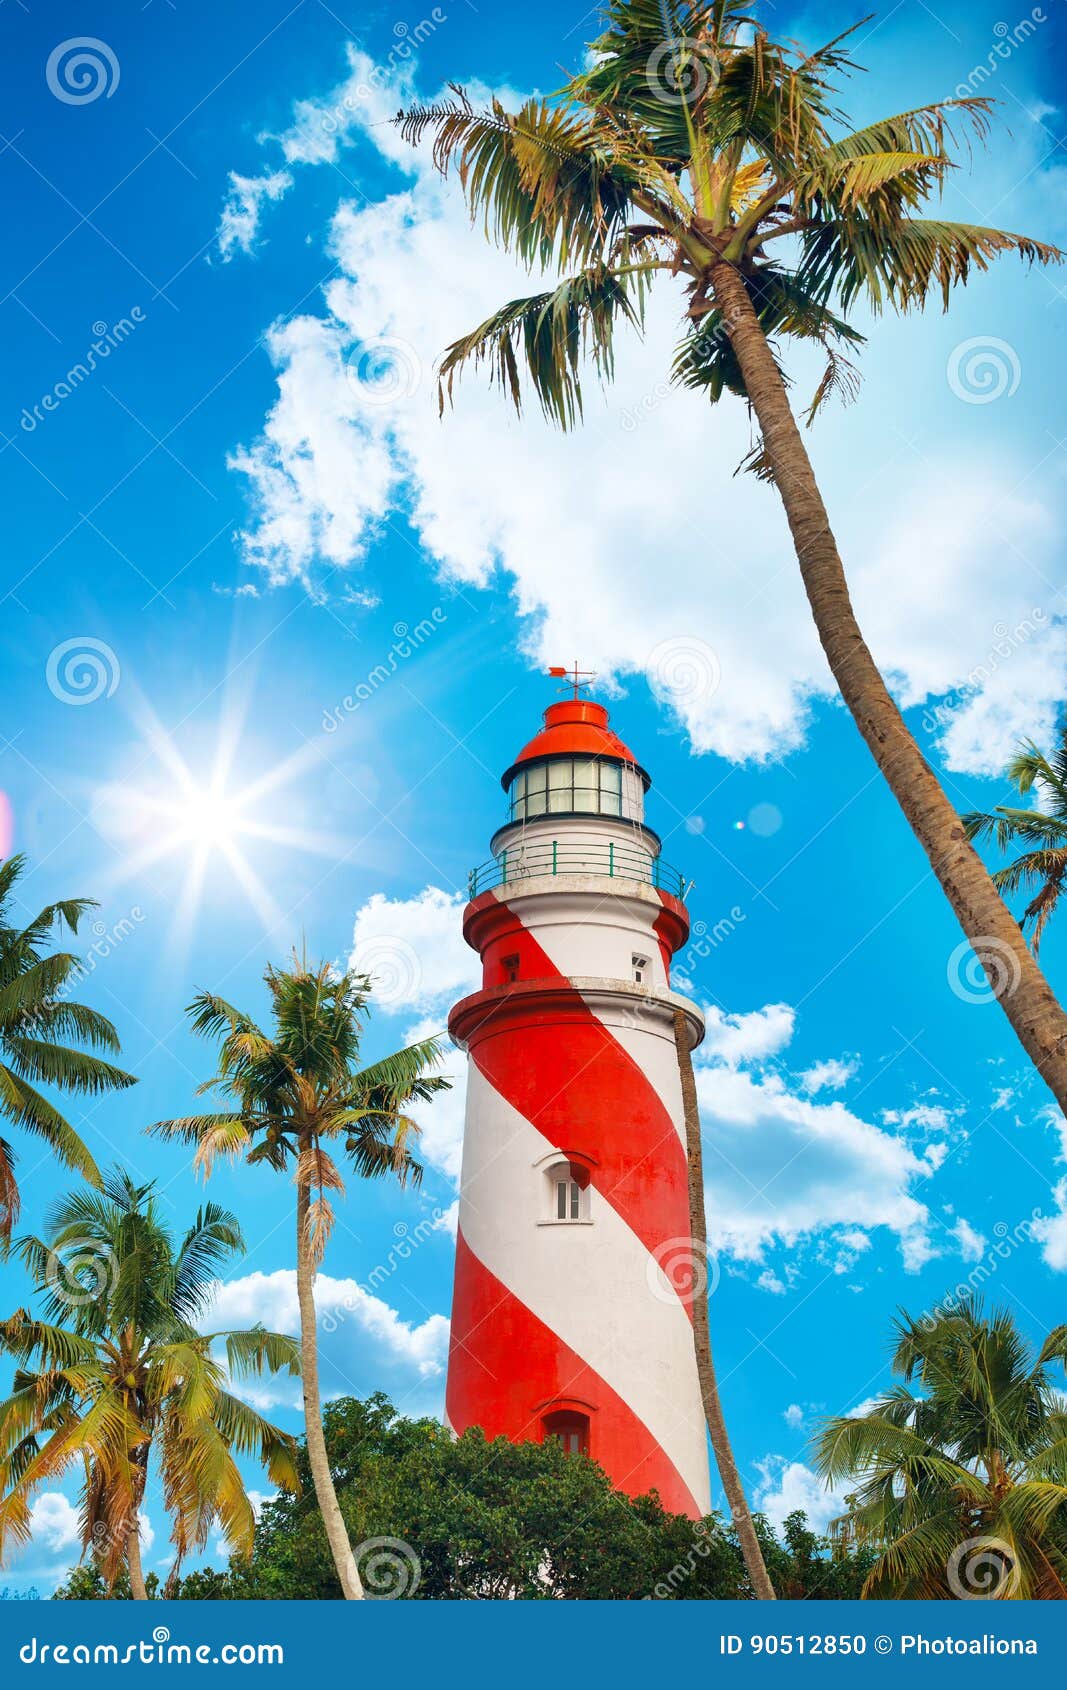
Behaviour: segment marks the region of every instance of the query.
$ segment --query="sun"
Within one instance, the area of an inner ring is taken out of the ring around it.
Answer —
[[[214,785],[201,789],[193,786],[174,807],[173,825],[176,838],[195,848],[227,850],[236,844],[246,819],[239,799]]]
[[[152,882],[156,869],[179,870],[179,889],[173,909],[173,930],[187,936],[199,912],[210,880],[222,882],[226,892],[238,893],[269,932],[283,927],[287,916],[269,887],[273,879],[256,860],[280,846],[335,859],[344,854],[344,843],[334,837],[299,825],[296,819],[280,821],[277,816],[299,817],[291,787],[318,757],[313,743],[241,784],[234,773],[254,765],[252,748],[243,740],[240,719],[227,719],[219,728],[209,769],[198,771],[143,702],[139,716],[140,739],[125,777],[106,786],[95,795],[94,821],[119,852],[112,878],[118,884],[142,878]]]

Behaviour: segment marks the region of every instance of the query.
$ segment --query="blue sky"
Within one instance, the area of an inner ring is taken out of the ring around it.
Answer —
[[[31,859],[27,903],[77,893],[101,899],[88,999],[116,1021],[138,1088],[73,1115],[97,1155],[158,1178],[179,1227],[203,1196],[179,1154],[141,1136],[145,1124],[186,1109],[212,1055],[186,1034],[182,1008],[205,985],[260,1011],[262,967],[304,937],[315,955],[375,964],[386,992],[371,1051],[439,1026],[472,975],[458,932],[462,886],[502,814],[498,777],[554,695],[542,669],[577,656],[597,671],[616,726],[654,776],[650,815],[668,858],[694,876],[693,915],[718,936],[682,963],[711,1028],[699,1074],[721,1274],[712,1309],[726,1402],[751,1489],[777,1514],[799,1500],[826,1517],[805,1462],[816,1416],[853,1407],[881,1385],[893,1308],[928,1308],[979,1265],[1033,1336],[1060,1319],[1067,1258],[1067,1138],[996,1010],[969,981],[954,922],[831,689],[772,492],[732,472],[750,444],[745,413],[668,392],[664,380],[680,302],[664,296],[581,433],[564,440],[467,379],[451,416],[437,421],[432,364],[445,343],[525,285],[387,124],[396,107],[456,79],[504,92],[552,88],[580,58],[595,19],[557,0],[521,15],[511,6],[204,5],[195,0],[99,7],[5,6],[4,193],[3,698],[0,826]],[[962,809],[998,801],[996,771],[1021,733],[1051,733],[1065,674],[1061,373],[1067,277],[1004,263],[938,316],[874,324],[858,403],[822,417],[810,441],[866,630],[921,740]],[[950,213],[1067,243],[1059,0],[1033,9],[904,0],[861,29],[848,105],[858,120],[966,89],[998,97],[1001,127],[945,194]],[[428,1175],[421,1194],[352,1191],[329,1251],[324,1303],[351,1303],[323,1343],[328,1391],[385,1389],[409,1413],[441,1408],[460,1090],[425,1120]],[[289,1317],[290,1190],[252,1171],[221,1169],[211,1191],[242,1214],[251,1247],[222,1300],[233,1317]],[[45,71],[54,48],[86,32],[106,44],[98,98],[58,98]],[[51,1501],[17,1575],[44,1579],[71,1559],[63,1504]],[[814,45],[854,20],[853,8],[816,3],[773,22]],[[25,1222],[34,1226],[62,1180],[23,1143]],[[1053,926],[1043,960],[1062,994],[1067,940]],[[1044,1220],[1016,1247],[1016,1229],[1038,1209]],[[155,1504],[156,1558],[164,1558],[165,1520]],[[291,1392],[271,1410],[297,1426]],[[798,397],[818,373],[797,361]],[[23,1289],[8,1266],[6,1303]]]

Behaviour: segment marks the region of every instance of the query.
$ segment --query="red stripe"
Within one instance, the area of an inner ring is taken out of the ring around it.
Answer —
[[[458,1435],[472,1425],[482,1426],[487,1438],[503,1436],[513,1442],[542,1440],[541,1415],[551,1411],[554,1399],[577,1400],[590,1405],[590,1455],[602,1465],[616,1486],[632,1496],[656,1489],[666,1509],[698,1519],[701,1511],[683,1478],[644,1424],[609,1385],[534,1314],[474,1255],[460,1232],[457,1241],[454,1306],[446,1398],[448,1421]]]
[[[658,942],[668,987],[670,986],[671,965],[674,948],[673,941],[677,934],[677,919],[672,910],[667,907],[656,916],[653,927]]]
[[[673,1120],[652,1084],[634,1059],[587,1006],[580,993],[566,988],[566,980],[512,909],[514,924],[507,943],[521,947],[524,965],[539,979],[551,978],[563,984],[555,1010],[532,1015],[518,1028],[507,1014],[498,1018],[488,1009],[483,1025],[470,1036],[468,1053],[490,1085],[557,1149],[581,1152],[593,1163],[592,1183],[652,1254],[668,1242],[690,1235],[686,1154]],[[691,1297],[680,1290],[681,1299],[691,1315]]]

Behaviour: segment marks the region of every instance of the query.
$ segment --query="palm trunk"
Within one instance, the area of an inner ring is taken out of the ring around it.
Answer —
[[[1016,1035],[1060,1105],[1067,1113],[1067,1018],[1026,944],[1023,935],[974,849],[965,838],[960,818],[946,797],[892,699],[856,621],[841,560],[815,476],[780,375],[741,278],[732,262],[717,260],[710,268],[710,284],[761,430],[765,453],[783,502],[819,637],[841,694],[873,756],[918,839]]]
[[[705,1211],[701,1132],[688,1026],[683,1010],[674,1010],[674,1029],[683,1104],[687,1148],[690,1227],[693,1249],[693,1322],[697,1369],[703,1405],[716,1462],[755,1597],[764,1601],[777,1599],[765,1565],[725,1423],[711,1349],[707,1265],[707,1228]]]
[[[361,1599],[364,1593],[345,1524],[338,1502],[329,1465],[322,1423],[318,1368],[317,1322],[314,1299],[315,1270],[307,1240],[307,1220],[310,1203],[309,1186],[299,1183],[297,1193],[297,1285],[300,1325],[303,1396],[307,1447],[314,1488],[326,1535],[345,1599]]]
[[[132,1599],[148,1600],[142,1567],[139,1537],[139,1524],[136,1519],[127,1537],[126,1552]]]

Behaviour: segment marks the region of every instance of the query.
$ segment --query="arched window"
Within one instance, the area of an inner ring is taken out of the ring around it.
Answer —
[[[566,1408],[545,1414],[542,1419],[542,1441],[552,1438],[558,1438],[567,1454],[589,1454],[589,1416]]]
[[[568,1161],[561,1160],[551,1165],[547,1171],[547,1221],[559,1224],[588,1222],[589,1218],[589,1178],[587,1170]]]

